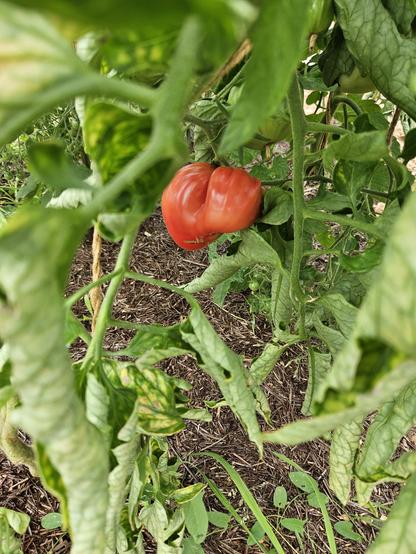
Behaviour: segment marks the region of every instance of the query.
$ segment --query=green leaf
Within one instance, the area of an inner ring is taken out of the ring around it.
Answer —
[[[87,418],[103,435],[108,444],[111,442],[111,429],[108,422],[110,399],[105,387],[98,380],[93,373],[89,373],[87,377],[87,384],[85,394],[86,412]]]
[[[60,513],[55,512],[51,512],[42,517],[41,522],[41,526],[45,529],[51,530],[57,528],[62,527],[62,517]]]
[[[139,514],[139,518],[146,528],[151,533],[157,544],[157,550],[163,554],[180,554],[180,547],[184,533],[184,515],[182,509],[174,511],[172,515],[168,515],[163,505],[157,500],[151,504],[144,507]]]
[[[211,524],[221,529],[227,529],[229,525],[231,519],[231,515],[230,514],[214,510],[208,512],[208,519]]]
[[[203,494],[201,491],[189,501],[183,504],[184,515],[186,528],[196,543],[200,544],[205,540],[208,530],[208,514],[203,499]]]
[[[357,461],[355,471],[359,478],[367,483],[366,497],[368,498],[376,483],[386,477],[383,470],[398,446],[402,437],[406,435],[416,422],[416,404],[414,400],[416,393],[416,380],[403,390],[398,397],[391,400],[382,407],[367,431],[366,438]]]
[[[124,105],[119,105],[98,101],[86,103],[83,126],[84,138],[86,151],[95,162],[104,185],[119,172],[139,153],[144,151],[148,146],[152,129],[152,118],[148,115],[144,115]],[[170,176],[170,168],[166,162],[159,162],[133,183],[114,201],[110,211],[100,215],[98,221],[100,230],[107,239],[117,241],[151,214],[160,195]]]
[[[1,408],[15,395],[15,391],[13,387],[14,386],[9,385],[1,388],[0,389],[0,408]]]
[[[374,162],[362,162],[341,160],[336,164],[333,174],[333,181],[335,190],[339,193],[348,197],[352,206],[356,207],[361,189],[368,188],[377,164]],[[325,206],[323,209],[327,209]]]
[[[17,538],[15,534],[9,524],[5,516],[0,515],[0,552],[10,554],[23,554],[21,543]]]
[[[63,527],[68,528],[69,519],[68,510],[67,492],[62,478],[55,466],[52,463],[46,452],[45,447],[39,442],[34,444],[33,448],[35,453],[36,461],[36,465],[43,487],[56,497],[59,501],[60,505],[60,510],[63,520]]]
[[[263,433],[264,440],[274,442],[291,445],[305,442],[316,438],[340,426],[352,421],[377,409],[388,400],[398,394],[406,386],[416,378],[416,365],[412,362],[406,362],[396,367],[385,376],[379,380],[372,390],[365,394],[359,394],[353,407],[349,408],[291,423],[275,431]]]
[[[353,471],[362,432],[362,418],[360,417],[355,420],[340,426],[335,429],[332,434],[329,462],[330,469],[329,482],[330,487],[344,505],[348,503],[350,492],[350,484],[353,477]]]
[[[197,359],[201,359],[200,366],[212,377],[216,380],[227,403],[240,420],[246,429],[250,438],[261,450],[262,446],[259,440],[259,426],[256,416],[256,402],[252,391],[248,385],[248,376],[240,358],[222,342],[198,306],[193,306],[189,317],[194,333],[183,333],[183,338],[194,348]]]
[[[250,381],[257,385],[261,384],[273,370],[277,362],[286,348],[285,346],[279,346],[272,343],[267,343],[262,353],[252,364],[250,368]]]
[[[193,539],[192,537],[189,537],[185,538],[182,544],[183,546],[183,550],[182,554],[204,554],[204,551],[200,544],[196,543]]]
[[[381,241],[377,241],[376,243],[368,247],[363,251],[354,256],[350,256],[343,254],[339,257],[341,267],[351,272],[358,273],[365,273],[380,265],[384,248],[384,243]]]
[[[401,153],[401,157],[406,165],[412,158],[416,157],[416,128],[413,128],[406,134],[403,149]]]
[[[306,520],[302,520],[297,518],[282,518],[279,522],[281,526],[290,531],[300,535],[302,536],[304,532],[304,527],[306,523]]]
[[[416,198],[411,196],[391,232],[376,279],[367,296],[358,315],[352,337],[336,361],[328,377],[327,386],[337,390],[348,390],[352,387],[359,361],[361,356],[359,343],[360,337],[365,337],[366,341],[372,338],[379,340],[395,350],[413,358],[416,351],[415,331],[416,327],[416,316],[412,307],[416,304],[415,290],[416,272],[413,261],[416,255],[416,248],[412,238],[414,231],[416,234]]]
[[[214,290],[212,294],[212,301],[219,306],[223,307],[225,299],[232,286],[234,280],[233,276],[223,281],[216,286],[215,286]]]
[[[166,357],[185,354],[189,351],[189,347],[183,340],[181,336],[181,326],[178,324],[170,326],[156,325],[138,325],[136,333],[126,348],[119,351],[118,354],[137,358],[136,364],[140,365],[147,364],[153,364]]]
[[[84,166],[75,164],[66,153],[64,147],[61,143],[49,141],[41,143],[31,143],[28,148],[28,154],[29,168],[36,179],[52,189],[54,194],[68,188],[77,188],[88,189],[89,187],[84,180],[92,173]]]
[[[289,472],[289,478],[294,485],[301,490],[309,494],[314,492],[314,488],[311,482],[312,478],[305,473],[299,471]],[[315,483],[316,487],[317,485],[316,481]]]
[[[355,62],[346,45],[342,31],[338,25],[335,26],[330,36],[328,44],[318,59],[319,67],[322,71],[322,75],[323,83],[328,86],[336,86],[341,75],[350,75],[353,71],[355,66]],[[324,88],[319,88],[319,90],[331,90],[326,87]],[[313,89],[316,87],[310,87]]]
[[[55,104],[70,97],[85,86],[87,71],[76,56],[70,44],[66,42],[50,23],[36,12],[22,10],[9,3],[0,2],[0,80],[2,84],[0,92],[0,145],[4,145],[15,138],[35,117],[39,116]]]
[[[65,326],[65,334],[64,341],[65,339],[65,344],[68,348],[78,337],[84,337],[82,338],[90,337],[87,331],[83,325],[79,320],[73,313],[71,309],[66,309]]]
[[[86,151],[97,164],[103,183],[105,183],[116,174],[139,152],[147,147],[152,127],[152,118],[148,115],[144,115],[124,105],[112,104],[100,101],[87,102],[85,109],[83,129]]]
[[[259,439],[260,433],[259,426],[256,415],[256,401],[248,383],[248,373],[243,364],[241,358],[224,344],[203,313],[198,303],[192,295],[177,287],[170,285],[165,282],[132,272],[128,272],[127,277],[156,285],[176,293],[184,297],[191,307],[188,322],[181,327],[182,338],[192,347],[199,366],[209,375],[216,380],[227,403],[246,429],[251,440],[262,450],[262,444]]]
[[[328,353],[323,353],[312,349],[308,349],[308,369],[309,371],[307,388],[302,406],[302,414],[306,415],[310,415],[312,406],[315,401],[316,394],[320,386],[328,372],[331,366],[332,356]]]
[[[28,527],[30,522],[30,518],[27,514],[9,509],[4,507],[0,507],[0,517],[5,517],[10,527],[17,533],[23,535],[26,531]]]
[[[252,546],[256,544],[261,543],[264,538],[265,534],[264,530],[259,522],[255,522],[251,529],[250,528],[251,534],[247,540],[247,545]]]
[[[315,492],[308,494],[307,499],[309,506],[319,509],[322,504],[327,504],[329,501],[329,497],[323,493],[319,492],[317,495]],[[318,498],[319,495],[319,500]]]
[[[53,465],[60,473],[67,492],[70,523],[74,552],[100,554],[104,546],[104,527],[107,499],[108,454],[103,439],[98,430],[87,421],[83,405],[75,387],[74,376],[64,340],[65,309],[62,296],[70,261],[88,224],[79,214],[75,215],[70,211],[29,208],[17,212],[0,232],[0,284],[3,300],[0,304],[0,337],[8,344],[13,373],[13,383],[21,404],[14,415],[16,421],[35,441],[43,444]],[[80,513],[92,515],[88,518],[80,517]]]
[[[318,194],[315,198],[306,202],[307,207],[308,207],[320,210],[329,210],[334,213],[338,211],[342,210],[346,208],[351,208],[351,202],[348,198],[344,193],[340,194],[333,192],[323,191]]]
[[[396,23],[397,26],[400,33],[406,35],[411,36],[411,26],[415,16],[416,8],[414,0],[386,0],[385,4],[384,4],[386,8],[390,13]]]
[[[280,225],[288,220],[293,213],[293,204],[292,195],[286,191],[276,187],[273,187],[266,192],[264,199],[264,209],[265,215],[262,216],[261,221],[270,225]]]
[[[206,452],[203,454],[212,458],[220,464],[226,471],[236,486],[246,504],[255,517],[260,526],[263,528],[273,546],[274,546],[279,554],[284,554],[284,551],[269,522],[265,516],[250,490],[238,473],[223,457],[213,452]]]
[[[302,0],[283,0],[277,4],[274,0],[263,0],[260,13],[253,32],[253,51],[247,66],[245,83],[243,91],[232,113],[230,122],[222,139],[220,150],[224,153],[234,150],[245,143],[254,136],[260,122],[273,113],[279,106],[283,100],[288,90],[298,62],[302,55],[307,31],[308,15]]]
[[[351,133],[343,136],[338,140],[330,143],[323,153],[323,160],[326,167],[330,167],[333,160],[336,159],[359,162],[374,162],[388,155],[388,149],[386,143],[386,133],[382,131],[371,131],[369,132],[355,134]]]
[[[308,474],[303,472],[301,467],[295,462],[284,455],[276,452],[272,453],[280,460],[286,463],[308,478],[309,484],[316,496],[316,500],[323,517],[324,524],[327,541],[330,549],[331,554],[336,554],[337,552],[334,535],[331,522],[326,505],[322,500],[318,486],[315,480]]]
[[[400,34],[394,20],[379,0],[335,0],[338,21],[342,28],[346,41],[349,50],[372,80],[377,88],[391,101],[409,114],[412,118],[416,120],[416,100],[410,87],[410,83],[414,70],[412,62],[416,55],[416,42]]]
[[[276,508],[280,509],[284,509],[287,503],[287,494],[286,490],[284,486],[277,486],[275,489],[273,496],[273,504]]]
[[[333,328],[323,324],[320,320],[315,314],[313,321],[316,333],[316,334],[328,347],[333,357],[335,357],[342,349],[346,341],[346,340],[342,333],[337,330]]]
[[[121,533],[120,518],[122,511],[125,507],[127,492],[127,484],[132,475],[140,449],[139,434],[136,428],[137,424],[137,414],[134,410],[125,425],[120,431],[118,437],[122,442],[112,450],[117,463],[110,473],[108,480],[109,503],[106,518],[105,537],[106,535],[106,547],[109,551],[114,552]]]
[[[334,527],[338,534],[347,539],[357,542],[361,542],[362,538],[360,534],[356,533],[353,529],[353,524],[349,521],[339,521],[335,523]]]
[[[341,294],[335,293],[327,293],[320,298],[317,303],[322,306],[333,315],[339,328],[343,335],[347,338],[351,335],[355,322],[358,313],[358,309],[348,302],[345,299]]]
[[[207,486],[201,483],[197,483],[175,490],[173,496],[173,497],[178,504],[182,504],[190,501],[202,491],[205,487]]]
[[[145,368],[143,367],[135,372],[135,384],[137,392],[136,408],[138,416],[137,423],[139,427],[144,433],[163,436],[173,434],[178,432],[184,428],[184,422],[177,409],[174,391],[171,380],[164,372],[156,368]]]
[[[275,250],[258,234],[252,230],[247,230],[242,232],[242,241],[238,249],[237,253],[231,256],[222,256],[214,260],[201,276],[195,279],[186,285],[185,290],[191,293],[199,292],[206,289],[217,285],[230,277],[241,268],[253,266],[259,263],[267,264],[281,270],[282,265],[279,257]]]
[[[270,304],[270,309],[273,325],[273,335],[275,340],[280,341],[287,344],[296,340],[296,336],[291,334],[289,330],[294,310],[294,305],[291,299],[290,290],[290,274],[287,270],[280,271],[277,269],[272,272],[272,286]]]

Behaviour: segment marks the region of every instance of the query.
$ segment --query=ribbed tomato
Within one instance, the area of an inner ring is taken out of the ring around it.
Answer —
[[[262,197],[261,182],[242,169],[226,167],[215,167],[207,163],[201,162],[187,165],[180,169],[163,192],[161,205],[163,217],[170,236],[181,247],[188,250],[195,250],[206,246],[217,238],[220,234],[236,231],[250,226],[255,220],[259,211]]]

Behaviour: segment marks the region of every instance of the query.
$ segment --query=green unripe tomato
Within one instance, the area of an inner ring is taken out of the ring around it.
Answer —
[[[356,65],[350,75],[345,74],[341,75],[338,80],[340,87],[341,92],[357,94],[362,94],[376,89],[374,84],[368,76],[363,76]]]
[[[331,23],[334,17],[333,2],[332,0],[313,0],[309,9],[310,15],[310,26],[309,28],[310,34],[318,34],[322,32],[327,30]]]

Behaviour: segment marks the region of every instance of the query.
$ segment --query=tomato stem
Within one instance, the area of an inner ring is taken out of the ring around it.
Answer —
[[[340,103],[347,105],[358,115],[363,114],[362,110],[358,104],[350,98],[345,96],[339,95],[333,97],[332,102],[333,107],[335,110],[336,105]]]
[[[322,123],[314,122],[306,122],[306,132],[311,133],[329,133],[342,135],[343,134],[348,134],[352,133],[352,131],[336,125],[331,125]]]
[[[305,316],[304,293],[300,284],[300,268],[303,255],[303,235],[304,213],[304,183],[303,179],[304,167],[304,145],[306,126],[300,89],[298,83],[297,76],[295,76],[288,93],[288,100],[292,131],[293,143],[293,212],[294,239],[293,254],[290,281],[290,293],[293,300],[298,304],[300,317],[299,320],[299,333],[301,337],[305,337]]]
[[[143,174],[155,164],[162,159],[162,155],[160,151],[159,147],[151,147],[141,152],[127,164],[123,168],[118,174],[105,185],[105,187],[100,188],[90,203],[81,210],[89,217],[93,218],[112,200],[121,192],[133,181]]]
[[[384,241],[386,238],[374,224],[352,218],[347,216],[329,213],[308,208],[304,208],[304,218],[327,222],[333,222],[342,225],[354,228],[376,237]]]

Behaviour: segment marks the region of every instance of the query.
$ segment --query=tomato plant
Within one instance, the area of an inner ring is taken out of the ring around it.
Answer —
[[[243,169],[222,167],[215,168],[209,164],[200,162],[188,165],[178,171],[173,179],[164,190],[161,203],[163,216],[169,233],[178,245],[185,249],[192,250],[204,247],[216,239],[220,234],[234,232],[250,226],[254,222],[259,210],[262,196],[260,180],[251,177]]]
[[[150,532],[158,552],[181,553],[185,543],[199,550],[209,527],[202,501],[203,483],[183,487],[179,477],[179,462],[171,455],[166,437],[186,430],[187,420],[209,421],[207,409],[190,407],[185,393],[191,385],[164,372],[161,360],[187,355],[217,384],[222,398],[262,455],[265,442],[293,445],[330,436],[329,485],[341,503],[369,504],[375,487],[389,482],[406,483],[370,550],[371,554],[414,554],[412,516],[416,511],[416,456],[400,449],[401,441],[416,424],[416,378],[415,261],[416,209],[413,175],[406,166],[414,150],[414,121],[416,117],[414,3],[382,0],[338,0],[313,3],[314,23],[303,0],[245,0],[124,2],[86,2],[83,10],[68,0],[31,2],[21,0],[0,3],[0,146],[9,146],[0,159],[5,169],[0,188],[8,191],[0,232],[0,445],[10,459],[24,462],[59,500],[63,523],[70,531],[73,554],[145,552],[144,539]],[[202,274],[182,288],[129,269],[129,259],[141,224],[153,213],[160,199],[168,231],[180,247],[191,250],[209,245],[221,234],[238,231]],[[212,288],[223,301],[239,271],[269,320],[271,338],[257,359],[234,352],[222,340],[204,314],[193,293]],[[309,377],[302,408],[304,417],[273,430],[274,415],[263,386],[284,352],[296,344],[304,351]],[[165,326],[117,319],[112,306],[125,279],[163,288],[185,299],[190,309],[176,324]],[[63,294],[73,256],[90,228],[98,245],[100,236],[121,243],[115,267],[65,298]],[[17,187],[2,183],[17,167],[6,157],[23,143],[27,167],[18,180],[31,176]],[[109,329],[129,329],[133,335],[123,349],[109,352],[105,339]],[[92,322],[77,317],[72,307],[83,298],[93,315]],[[400,117],[407,132],[404,149],[392,135]],[[78,339],[86,344],[79,361],[71,360],[68,349]],[[304,49],[311,31],[319,34],[312,56],[304,57]],[[87,295],[105,285],[102,302],[92,304]],[[39,130],[43,118],[51,118],[49,141]],[[32,437],[32,446],[22,445],[17,431],[21,428]],[[254,150],[252,140],[260,140],[261,151]],[[276,536],[274,549],[284,552]]]

